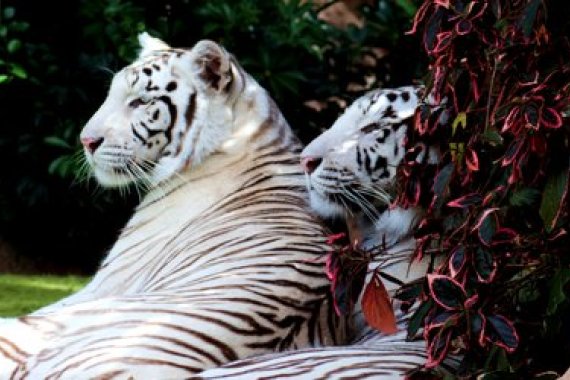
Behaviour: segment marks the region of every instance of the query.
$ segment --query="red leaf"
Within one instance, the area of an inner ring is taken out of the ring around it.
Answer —
[[[477,231],[480,240],[485,246],[490,246],[491,240],[495,233],[497,229],[497,220],[495,215],[491,215],[500,208],[491,208],[484,211],[479,218],[478,221],[472,231]]]
[[[370,326],[386,334],[395,334],[398,330],[396,320],[391,303],[390,298],[381,280],[375,275],[366,287],[366,288],[362,297],[362,310],[366,320]]]
[[[336,234],[332,234],[327,236],[327,241],[325,242],[329,245],[332,245],[338,242],[338,240],[340,240],[346,237],[346,234],[344,233],[338,233]]]
[[[464,303],[464,308],[469,309],[479,300],[479,294],[474,294],[474,295],[468,298]]]
[[[477,318],[474,317],[474,323],[476,319],[478,323],[478,326],[475,326],[474,332],[478,334],[478,342],[481,347],[484,347],[486,343],[485,339],[486,319],[486,318],[480,310],[477,314]]]
[[[509,165],[514,161],[518,154],[524,144],[524,140],[523,138],[519,138],[511,143],[512,144],[508,147],[501,164],[503,167]]]
[[[419,8],[414,17],[412,28],[409,31],[405,32],[406,35],[413,34],[417,32],[417,30],[419,22],[423,20],[431,4],[428,2],[424,2],[420,8]]]
[[[471,171],[478,171],[479,169],[479,160],[476,152],[470,148],[467,151],[466,160],[465,160],[467,168]]]
[[[458,273],[462,270],[467,260],[466,261],[467,256],[463,245],[458,245],[454,250],[451,255],[449,262],[449,267],[452,277],[456,277]]]
[[[339,268],[338,263],[338,259],[336,253],[333,252],[328,255],[326,259],[325,266],[325,272],[327,276],[328,279],[333,283],[333,287],[334,287],[334,283],[336,280]]]
[[[431,15],[427,21],[425,25],[423,36],[424,47],[428,53],[432,53],[437,43],[437,35],[441,27],[441,21],[443,14],[442,9],[436,9]]]
[[[503,128],[501,129],[501,133],[505,133],[506,131],[514,129],[515,124],[517,123],[520,112],[520,109],[517,107],[513,107],[506,118],[504,122]]]
[[[430,295],[437,304],[446,310],[452,311],[460,309],[466,297],[466,294],[464,289],[460,283],[448,276],[436,274],[428,274],[427,276]]]
[[[479,204],[481,201],[481,196],[477,193],[471,193],[458,198],[453,200],[447,203],[448,208],[449,207],[458,208],[467,208],[467,207]]]
[[[543,126],[547,128],[555,129],[559,128],[562,124],[562,118],[560,114],[556,109],[548,107],[543,110],[541,114],[540,121]]]
[[[536,105],[531,103],[531,104],[526,107],[524,112],[526,113],[524,115],[526,123],[532,127],[530,128],[536,129],[538,128],[539,112]]]
[[[433,335],[429,341],[427,349],[428,357],[425,366],[427,368],[431,368],[435,367],[440,364],[445,357],[449,348],[451,338],[452,330],[450,329],[442,328]]]
[[[455,32],[459,35],[463,35],[467,34],[471,31],[472,27],[472,25],[471,21],[465,19],[461,19],[455,26]]]
[[[447,31],[437,34],[436,39],[437,41],[432,53],[434,54],[438,54],[449,47],[452,41],[453,37],[452,33],[448,31]]]
[[[433,188],[434,196],[441,197],[447,189],[451,180],[452,175],[454,171],[454,163],[449,163],[441,169],[437,174],[434,180]]]
[[[497,199],[503,195],[506,189],[505,185],[501,185],[496,187],[487,193],[488,194],[484,197],[482,205],[484,206],[488,206],[493,200]]]
[[[495,315],[487,316],[487,322],[485,325],[485,340],[505,349],[507,352],[512,353],[518,346],[520,339],[512,322],[500,315]]]
[[[546,152],[547,146],[546,139],[541,135],[535,134],[531,136],[530,137],[530,147],[531,151],[541,156],[543,156]]]
[[[513,229],[509,228],[502,227],[497,230],[494,235],[492,241],[491,245],[494,246],[502,244],[506,244],[513,243],[514,239],[516,238],[518,234]]]
[[[480,96],[480,92],[479,85],[477,81],[478,77],[475,73],[471,72],[470,73],[471,84],[473,95],[473,97],[476,103],[479,101]]]
[[[482,247],[478,247],[475,252],[473,256],[473,266],[475,270],[477,277],[479,281],[485,283],[489,283],[493,280],[497,270],[497,265],[496,261],[491,252],[486,249]]]

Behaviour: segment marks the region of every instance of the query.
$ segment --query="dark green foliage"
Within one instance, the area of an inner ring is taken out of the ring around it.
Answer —
[[[1,3],[0,36],[0,160],[0,237],[12,243],[21,254],[62,266],[62,271],[92,271],[104,252],[112,243],[137,201],[137,194],[122,197],[114,192],[98,190],[93,183],[74,183],[79,167],[77,158],[80,153],[78,135],[83,125],[103,101],[112,73],[136,57],[137,33],[146,30],[177,47],[192,46],[198,39],[209,38],[224,44],[238,59],[270,92],[301,139],[306,142],[332,123],[340,110],[339,101],[353,99],[367,89],[383,84],[387,86],[407,84],[422,68],[415,37],[404,37],[402,32],[409,28],[418,2],[380,0],[361,9],[366,23],[364,28],[351,27],[341,30],[317,18],[318,6],[297,0],[282,1],[232,0],[210,1],[203,0],[139,1],[122,0],[74,1],[7,0]],[[311,100],[313,109],[306,105]]]

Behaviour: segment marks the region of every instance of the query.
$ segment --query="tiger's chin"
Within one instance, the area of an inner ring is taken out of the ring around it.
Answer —
[[[113,188],[124,187],[133,183],[133,177],[128,173],[126,169],[118,168],[112,168],[104,169],[96,166],[92,166],[93,175],[99,184],[104,187]]]
[[[344,219],[346,215],[345,208],[338,204],[328,199],[322,195],[313,190],[309,192],[310,201],[310,205],[313,210],[320,216],[327,219]]]

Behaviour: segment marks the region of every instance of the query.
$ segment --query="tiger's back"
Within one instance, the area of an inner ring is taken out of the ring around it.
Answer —
[[[419,107],[426,107],[443,122],[442,109],[429,98],[422,100],[423,87],[406,86],[399,88],[374,90],[354,101],[329,129],[312,141],[301,153],[303,166],[306,173],[312,208],[324,217],[335,216],[346,220],[353,227],[348,230],[352,241],[370,254],[364,288],[371,281],[375,270],[380,270],[383,275],[375,279],[381,282],[391,296],[401,285],[424,277],[431,265],[441,265],[440,261],[425,256],[422,260],[412,260],[416,244],[413,234],[424,213],[420,207],[403,208],[398,206],[389,207],[398,169],[404,159],[414,159],[418,164],[435,165],[439,159],[437,146],[429,144],[423,139],[408,139],[415,111]],[[418,336],[408,337],[408,325],[419,304],[409,305],[403,310],[399,301],[392,300],[398,331],[392,335],[386,335],[368,325],[361,308],[362,291],[352,314],[357,336],[349,345],[338,347],[311,348],[290,352],[263,355],[234,362],[202,372],[192,379],[250,380],[255,379],[401,379],[425,365],[428,359],[425,341]],[[439,365],[438,371],[451,375],[460,365],[461,357],[452,356]],[[417,148],[418,155],[410,156],[407,149]],[[348,268],[340,268],[352,274]]]

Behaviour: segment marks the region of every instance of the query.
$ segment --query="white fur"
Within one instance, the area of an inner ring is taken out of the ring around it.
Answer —
[[[159,39],[151,36],[146,32],[142,32],[138,37],[139,45],[140,43],[141,49],[139,55],[139,59],[146,57],[150,55],[154,52],[160,50],[166,50],[170,48],[166,43]]]
[[[389,203],[390,199],[386,191],[393,183],[397,167],[405,155],[404,142],[407,129],[406,125],[401,123],[413,115],[420,101],[417,87],[406,86],[395,89],[376,90],[364,95],[349,106],[330,128],[311,142],[302,152],[302,158],[318,158],[323,160],[314,172],[307,175],[312,207],[323,217],[345,216],[345,206],[336,202],[331,202],[329,198],[330,194],[342,194],[352,181],[367,187],[369,192],[375,192],[381,203]],[[372,146],[375,152],[369,154],[375,157],[385,157],[387,161],[388,178],[374,178],[358,164],[355,151]],[[375,124],[379,126],[378,130],[366,131],[366,125]],[[389,101],[388,94],[399,94],[395,101]],[[408,93],[408,101],[403,101],[400,94]],[[385,138],[383,143],[376,143],[377,138]],[[340,169],[349,174],[337,173]],[[393,110],[386,116],[388,109]],[[394,146],[399,147],[396,153]]]
[[[324,272],[322,254],[326,249],[324,228],[310,215],[302,187],[304,179],[296,162],[298,157],[289,126],[264,90],[247,75],[236,76],[232,97],[208,87],[192,64],[202,59],[203,48],[213,43],[198,44],[198,50],[178,51],[165,55],[151,49],[167,46],[142,35],[143,57],[116,75],[106,100],[84,128],[83,138],[105,138],[92,155],[87,148],[86,153],[98,179],[105,185],[117,186],[134,180],[129,176],[112,173],[111,168],[124,166],[128,160],[153,159],[160,164],[149,175],[153,185],[90,283],[82,290],[29,316],[0,323],[0,345],[0,378],[48,378],[134,378],[139,379],[188,378],[200,370],[227,362],[231,357],[240,358],[271,351],[344,341],[344,323],[331,315],[332,309],[328,301],[328,281]],[[173,129],[173,155],[166,156],[133,140],[132,123],[157,111],[162,115],[154,124],[158,127],[173,120],[161,106],[130,107],[129,103],[148,94],[144,91],[147,81],[141,82],[142,69],[154,62],[162,67],[152,75],[153,83],[163,86],[175,77],[179,86],[169,94],[178,109]],[[196,96],[196,110],[190,130],[180,140],[179,133],[186,130],[184,113],[191,96]],[[221,349],[211,341],[227,344],[229,349]],[[295,324],[279,323],[293,316]],[[262,166],[264,160],[282,162]]]

